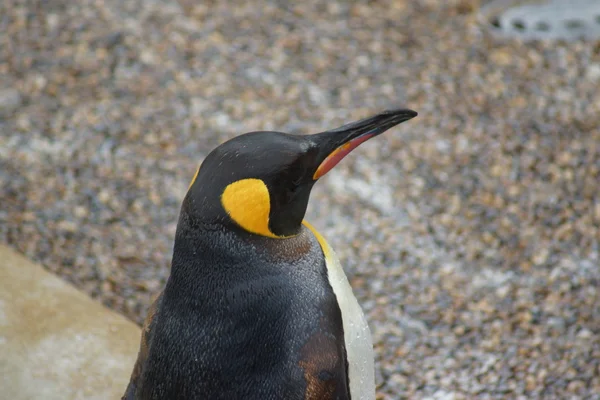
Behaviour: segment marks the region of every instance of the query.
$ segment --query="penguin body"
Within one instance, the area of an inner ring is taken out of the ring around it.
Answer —
[[[258,132],[239,136],[219,147],[208,156],[197,173],[183,202],[176,234],[171,273],[165,288],[150,308],[143,330],[139,356],[123,400],[237,399],[340,399],[375,400],[373,349],[368,324],[335,254],[319,233],[303,219],[312,184],[369,135],[373,136],[417,114],[409,110],[397,110],[317,135],[296,136],[273,132]]]

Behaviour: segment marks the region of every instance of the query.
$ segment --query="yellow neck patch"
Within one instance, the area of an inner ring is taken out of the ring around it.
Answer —
[[[265,183],[259,179],[244,179],[228,184],[221,197],[221,201],[222,205],[231,218],[240,226],[245,230],[252,233],[273,238],[285,238],[285,236],[279,236],[270,231],[269,227],[270,205],[270,197],[268,189]]]
[[[305,220],[302,221],[302,222],[304,226],[305,226],[313,233],[320,245],[323,251],[323,253],[326,259],[331,257],[331,248],[328,243],[322,235],[309,223]]]

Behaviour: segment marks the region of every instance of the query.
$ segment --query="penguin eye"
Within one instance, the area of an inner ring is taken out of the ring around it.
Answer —
[[[305,169],[303,165],[295,164],[297,165],[292,165],[289,170],[290,177],[291,179],[291,183],[294,187],[294,191],[300,186],[303,180],[305,173]]]
[[[292,181],[292,184],[287,187],[287,191],[286,189],[288,199],[291,199],[296,193],[300,187],[301,179],[296,180],[298,181]]]
[[[286,186],[285,193],[286,201],[290,203],[296,195],[302,183],[303,179],[303,175],[299,174],[297,170],[292,170],[291,174],[290,174],[288,182]]]

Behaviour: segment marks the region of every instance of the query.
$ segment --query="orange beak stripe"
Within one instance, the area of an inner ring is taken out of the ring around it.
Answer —
[[[313,180],[317,180],[328,172],[334,167],[347,155],[353,150],[361,144],[369,139],[375,135],[373,134],[364,134],[345,143],[331,152],[319,166],[313,176]]]

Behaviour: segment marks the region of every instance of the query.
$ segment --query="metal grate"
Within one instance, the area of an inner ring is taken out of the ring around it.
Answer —
[[[517,37],[527,40],[546,39],[557,39],[572,40],[600,38],[600,0],[557,0],[535,1],[493,0],[482,8],[482,13],[492,30],[501,35]]]

